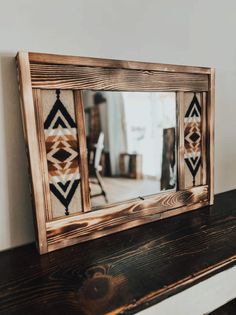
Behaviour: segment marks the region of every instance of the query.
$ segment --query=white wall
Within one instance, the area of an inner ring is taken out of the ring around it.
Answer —
[[[211,66],[216,67],[216,175],[216,192],[225,191],[236,187],[236,146],[234,142],[236,109],[235,103],[236,77],[236,42],[235,38],[236,20],[236,0],[221,1],[211,0],[72,0],[42,0],[38,1],[26,0],[0,0],[0,162],[0,199],[1,203],[0,218],[0,250],[30,242],[34,239],[31,209],[28,185],[28,179],[19,107],[14,56],[18,50],[57,53],[120,59],[125,59],[180,64]]]

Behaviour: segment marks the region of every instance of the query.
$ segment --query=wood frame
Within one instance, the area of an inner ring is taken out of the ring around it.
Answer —
[[[32,184],[37,242],[40,255],[60,248],[103,236],[143,224],[175,215],[202,207],[213,203],[214,189],[214,115],[215,73],[213,68],[170,65],[152,63],[54,55],[50,54],[19,52],[16,57],[17,64],[22,118]],[[83,109],[81,94],[82,89],[135,91],[176,91],[177,99],[177,161],[178,183],[177,191],[164,192],[141,200],[134,200],[116,205],[111,205],[96,211],[87,211],[91,209],[89,194]],[[46,156],[39,113],[40,107],[40,94],[42,89],[61,89],[72,90],[74,95],[75,115],[78,126],[78,137],[80,157],[82,211],[63,218],[53,219],[50,210],[50,202],[47,172],[45,162]],[[202,108],[201,125],[201,169],[200,182],[186,187],[185,176],[186,169],[184,160],[186,151],[185,146],[185,113],[184,108],[187,96],[192,93],[201,103]]]

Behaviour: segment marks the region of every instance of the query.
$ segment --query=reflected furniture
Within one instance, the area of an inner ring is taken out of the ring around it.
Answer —
[[[121,176],[137,179],[142,179],[143,176],[142,171],[142,156],[141,154],[137,154],[121,153],[120,156],[120,168]]]
[[[95,178],[95,183],[91,178],[90,183],[92,183],[97,184],[100,188],[101,192],[97,194],[90,194],[90,197],[93,198],[97,197],[102,195],[107,203],[108,201],[107,197],[100,173],[102,170],[102,165],[100,164],[101,160],[102,153],[104,146],[104,134],[101,132],[99,133],[97,144],[96,142],[94,156],[91,162],[89,160],[89,177]]]
[[[173,189],[175,184],[175,177],[174,179],[175,173],[174,169],[176,164],[175,159],[175,154],[172,153],[175,151],[175,129],[173,128],[167,128],[163,130],[163,148],[162,155],[163,153],[162,160],[162,164],[161,185],[161,190],[164,190]]]

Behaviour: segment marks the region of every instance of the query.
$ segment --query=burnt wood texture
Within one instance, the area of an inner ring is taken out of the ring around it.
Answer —
[[[181,74],[165,72],[164,73],[144,70],[132,70],[121,69],[117,71],[117,69],[113,69],[96,67],[81,67],[73,65],[47,65],[31,63],[31,68],[32,88],[38,88],[49,89],[53,88],[68,89],[91,89],[98,90],[133,91],[140,84],[139,91],[191,91],[202,92],[208,90],[208,76],[203,74],[179,73]]]
[[[173,215],[188,211],[188,204],[193,204],[197,208],[202,206],[208,204],[208,193],[207,186],[199,186],[187,191],[181,191],[156,195],[156,198],[148,198],[144,200],[124,203],[112,210],[112,216],[109,210],[109,206],[104,210],[99,210],[92,212],[84,213],[75,217],[71,216],[60,220],[48,222],[46,224],[48,244],[48,250],[52,252],[52,250],[92,239],[116,232],[139,225],[154,221],[163,219]]]
[[[111,235],[106,237],[73,246],[41,256],[37,252],[33,244],[0,253],[0,315],[46,315],[57,314],[76,315],[133,314],[152,305],[217,273],[236,264],[236,190],[216,195],[215,205],[202,208],[197,211],[190,212]]]
[[[20,52],[16,57],[18,72],[20,96],[25,138],[28,149],[29,166],[32,182],[32,195],[34,203],[38,250],[43,254],[60,248],[100,237],[126,229],[165,218],[202,207],[213,203],[214,112],[214,70],[210,68],[168,65],[131,61],[126,61]],[[176,92],[177,105],[177,131],[176,129],[178,182],[177,192],[169,191],[143,198],[106,206],[96,211],[91,211],[91,205],[88,175],[84,112],[81,91],[86,89],[99,90],[128,91],[171,91]],[[43,109],[51,107],[43,101],[43,96],[46,91],[51,95],[52,90],[56,90],[57,100],[49,112],[51,124],[45,129]],[[73,155],[79,158],[74,158],[71,169],[67,170],[74,179],[60,182],[60,176],[65,178],[66,157]],[[68,111],[59,98],[65,93],[73,93],[73,108]],[[78,198],[74,202],[74,207],[69,212],[69,204],[75,194]],[[59,119],[63,127],[57,132],[59,120],[54,125],[54,119]],[[60,104],[60,110],[64,112],[63,120],[57,116]],[[61,203],[55,203],[55,194]],[[60,214],[54,216],[54,209]],[[80,194],[76,189],[80,184]],[[59,162],[56,158],[60,152]]]

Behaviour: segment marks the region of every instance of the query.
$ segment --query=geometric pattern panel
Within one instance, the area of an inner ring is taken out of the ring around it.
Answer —
[[[77,133],[77,128],[75,118],[73,95],[72,91],[55,90],[49,91],[44,90],[42,93],[43,119],[44,123],[44,132],[48,170],[51,205],[53,218],[62,216],[63,215],[68,215],[71,213],[81,211],[80,173],[79,168],[79,159]]]
[[[184,158],[186,170],[185,185],[188,186],[193,186],[200,185],[201,177],[200,173],[202,162],[201,142],[202,140],[202,108],[200,102],[200,96],[195,93],[185,93],[185,104],[184,127]]]

